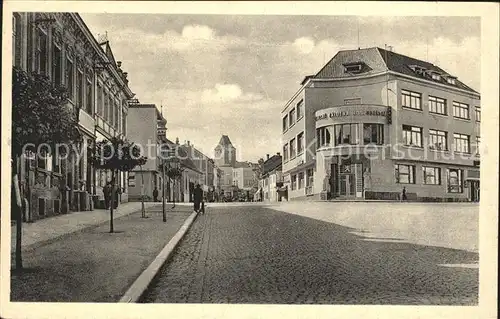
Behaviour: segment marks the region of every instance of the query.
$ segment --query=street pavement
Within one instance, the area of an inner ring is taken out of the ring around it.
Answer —
[[[300,216],[308,213],[290,213],[294,206],[270,207],[261,207],[253,205],[225,208],[217,206],[208,207],[206,214],[198,217],[170,260],[162,269],[158,276],[141,301],[147,303],[267,303],[290,304],[375,304],[412,305],[478,305],[478,269],[465,267],[448,267],[444,265],[477,264],[478,254],[472,251],[414,243],[407,240],[394,240],[393,235],[389,238],[374,237],[372,223],[383,229],[388,227],[390,218],[395,218],[392,205],[380,203],[367,205],[375,208],[367,218],[359,218],[355,228],[337,224],[333,220],[325,221],[325,204],[335,205],[337,203],[305,203],[310,207],[322,207],[322,213],[314,213],[315,208],[308,210],[313,217]],[[412,205],[396,210],[401,218],[408,223],[409,216],[426,210],[412,210]],[[432,231],[447,232],[449,216],[440,226],[436,225]],[[368,227],[369,238],[365,237],[359,224]],[[461,206],[451,206],[446,212],[462,210]],[[358,214],[357,205],[350,208],[349,213]],[[446,204],[442,204],[433,211],[440,211]],[[419,215],[422,219],[429,217],[424,213]],[[425,226],[420,225],[412,228],[421,229]],[[428,233],[422,230],[421,235]]]
[[[64,218],[72,220],[71,225],[80,225],[68,228],[66,233],[54,238],[23,247],[23,261],[25,269],[21,271],[11,271],[11,301],[86,302],[117,302],[132,284],[176,233],[192,212],[192,208],[179,206],[172,210],[169,206],[167,213],[167,223],[162,222],[161,204],[153,207],[149,206],[146,211],[147,218],[142,218],[140,210],[129,211],[138,205],[132,205],[127,209],[125,204],[119,212],[120,216],[114,219],[114,233],[109,233],[109,221],[99,220],[100,212],[88,212],[90,216],[95,213],[96,219],[84,219],[89,226],[83,227],[72,218],[82,217],[70,214]],[[38,221],[32,224],[31,229],[37,225]],[[43,228],[43,224],[39,224],[39,228]]]

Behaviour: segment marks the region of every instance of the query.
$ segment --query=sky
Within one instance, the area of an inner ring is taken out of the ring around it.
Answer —
[[[80,13],[94,36],[107,33],[116,61],[122,61],[122,69],[128,73],[129,86],[141,103],[152,103],[163,106],[163,113],[167,120],[167,137],[172,140],[178,137],[181,143],[188,140],[208,156],[213,156],[213,150],[223,134],[228,135],[236,148],[238,160],[256,161],[281,150],[281,109],[297,90],[306,75],[314,74],[340,50],[389,45],[397,52],[434,63],[476,90],[480,92],[480,18],[469,17],[402,17],[309,16],[225,15],[110,14]]]

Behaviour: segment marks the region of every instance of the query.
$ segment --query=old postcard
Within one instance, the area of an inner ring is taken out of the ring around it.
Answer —
[[[69,318],[236,317],[455,318],[496,318],[498,215],[498,4],[417,3],[233,2],[11,2],[6,2],[3,17],[2,156],[2,318]]]

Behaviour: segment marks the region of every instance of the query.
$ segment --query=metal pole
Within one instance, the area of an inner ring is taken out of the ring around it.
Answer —
[[[144,199],[144,173],[141,164],[140,169],[141,167],[141,177],[142,181],[141,190],[141,208],[142,218],[146,218],[145,212]]]
[[[166,217],[165,202],[166,198],[165,197],[165,169],[166,169],[165,165],[165,161],[166,160],[162,159],[162,206],[163,222],[166,222]]]

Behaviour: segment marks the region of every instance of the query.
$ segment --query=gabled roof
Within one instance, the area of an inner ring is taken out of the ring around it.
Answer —
[[[99,45],[104,46],[104,50],[106,55],[108,59],[112,64],[114,68],[117,68],[116,60],[115,59],[110,46],[109,43],[109,41],[106,41],[102,43]]]
[[[445,77],[451,75],[439,67],[431,63],[390,51],[376,47],[371,48],[340,51],[327,63],[323,67],[313,78],[318,79],[341,78],[346,78],[354,76],[379,74],[390,71],[410,76],[419,78],[468,91],[472,93],[479,94],[479,93],[462,82],[456,79],[455,84],[451,84],[446,81]],[[430,71],[436,72],[444,76],[439,80],[433,79],[428,75],[416,73],[410,66],[418,66]],[[361,63],[367,66],[359,73],[351,74],[345,72],[345,66],[351,65]]]
[[[167,138],[166,139],[165,137],[166,143],[170,149],[177,149],[176,153],[180,158],[180,162],[182,166],[199,173],[203,173],[202,172],[198,170],[196,166],[193,162],[188,156],[189,152],[182,146],[175,143],[171,141]]]
[[[274,155],[271,157],[263,163],[263,174],[267,174],[273,171],[281,168],[282,162],[282,157],[279,155]]]

